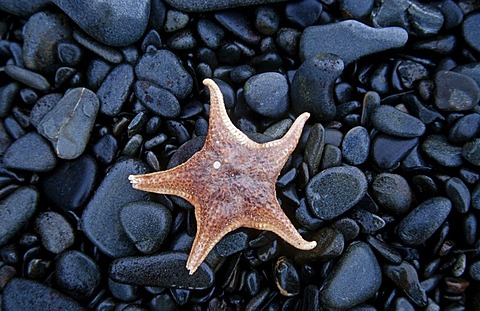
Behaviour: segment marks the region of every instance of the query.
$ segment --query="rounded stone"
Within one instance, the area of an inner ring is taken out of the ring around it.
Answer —
[[[400,175],[388,173],[383,173],[376,176],[375,177],[372,184],[373,196],[378,203],[389,212],[396,214],[404,213],[409,210],[413,197],[412,191],[406,180]]]
[[[368,133],[367,129],[361,126],[356,126],[348,131],[343,139],[341,147],[342,155],[346,162],[351,165],[359,165],[364,163],[368,158],[370,150],[370,137]]]
[[[480,99],[480,88],[473,79],[466,75],[451,71],[443,71],[443,70],[436,73],[435,78],[435,104],[437,108],[443,111],[466,111],[471,109],[477,105]]]
[[[63,216],[55,212],[44,212],[37,217],[35,224],[35,229],[38,233],[44,247],[49,251],[57,255],[73,245],[75,239],[73,229]]]
[[[476,13],[470,14],[464,19],[462,26],[462,34],[466,42],[475,50],[480,53],[480,30],[478,26],[480,23],[480,13]]]
[[[289,87],[286,79],[282,74],[271,72],[256,75],[247,80],[244,86],[244,94],[247,105],[256,113],[262,116],[270,118],[278,118],[287,112],[289,104]]]
[[[425,125],[418,119],[391,106],[385,105],[380,105],[375,111],[371,117],[371,121],[373,126],[384,133],[395,136],[405,138],[411,138],[423,135],[425,131]]]

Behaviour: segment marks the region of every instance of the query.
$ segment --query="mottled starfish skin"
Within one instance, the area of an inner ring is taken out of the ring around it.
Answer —
[[[298,117],[283,138],[263,144],[259,144],[251,140],[232,124],[226,112],[221,92],[213,80],[207,79],[202,82],[209,88],[211,100],[208,134],[203,148],[184,163],[169,170],[141,175],[131,175],[129,178],[134,188],[150,192],[180,196],[194,205],[197,224],[197,233],[186,266],[192,275],[215,245],[226,234],[240,227],[246,227],[274,232],[290,244],[302,250],[309,250],[317,246],[315,241],[309,242],[303,239],[282,210],[276,198],[275,183],[282,168],[297,144],[305,123],[309,116],[306,112]]]

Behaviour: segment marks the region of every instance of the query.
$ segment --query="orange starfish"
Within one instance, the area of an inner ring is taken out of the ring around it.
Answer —
[[[128,176],[134,188],[150,192],[180,196],[194,205],[197,224],[197,233],[186,266],[190,274],[194,273],[214,246],[228,233],[240,227],[246,227],[274,232],[290,244],[302,250],[309,250],[317,246],[315,241],[309,242],[303,239],[282,210],[276,198],[275,182],[282,168],[290,155],[296,147],[309,113],[304,113],[298,117],[283,138],[262,144],[255,143],[233,125],[227,114],[220,89],[213,80],[206,79],[202,82],[209,88],[211,101],[208,133],[203,148],[184,163],[169,170],[141,175]]]

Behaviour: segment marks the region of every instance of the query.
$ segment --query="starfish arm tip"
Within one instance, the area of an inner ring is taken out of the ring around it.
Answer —
[[[317,245],[317,242],[315,241],[308,241],[305,245],[305,250],[310,250],[314,249]]]

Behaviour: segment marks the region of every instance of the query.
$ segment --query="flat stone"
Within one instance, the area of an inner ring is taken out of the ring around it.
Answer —
[[[445,136],[441,135],[429,135],[423,143],[421,147],[422,149],[428,156],[439,164],[448,167],[455,167],[459,166],[463,163],[462,156],[462,147],[454,146],[450,144]]]
[[[8,282],[2,294],[2,307],[4,311],[17,310],[54,310],[77,311],[81,311],[85,310],[81,305],[69,297],[50,287],[42,283],[28,279],[18,278],[14,278]]]
[[[390,135],[406,138],[418,137],[424,134],[425,130],[425,125],[418,119],[391,106],[385,105],[380,105],[374,112],[371,118],[372,125],[378,130]]]
[[[147,26],[150,12],[150,0],[144,1],[132,1],[114,0],[106,2],[80,2],[73,0],[52,0],[52,2],[62,10],[84,31],[97,40],[102,43],[113,46],[126,46],[134,43],[143,35]]]
[[[4,68],[4,72],[13,79],[34,89],[45,92],[49,91],[51,87],[47,79],[42,75],[24,68],[14,65],[6,65]]]
[[[0,246],[4,245],[13,237],[25,226],[36,210],[39,199],[39,195],[37,191],[29,187],[21,187],[14,191],[0,202]]]
[[[140,58],[135,68],[135,72],[138,79],[148,81],[171,92],[173,94],[180,100],[186,98],[191,92],[193,85],[193,81],[191,76],[185,69],[179,59],[171,52],[167,50],[159,50],[157,51],[145,54]],[[161,75],[157,74],[161,71]]]
[[[410,212],[400,223],[397,228],[397,235],[402,242],[408,245],[419,245],[423,243],[433,235],[446,219],[451,211],[452,205],[449,199],[442,197],[436,197],[426,200]]]
[[[320,53],[330,53],[338,55],[346,65],[364,56],[395,48],[403,47],[408,38],[407,32],[403,29],[399,27],[393,27],[373,28],[354,20],[347,20],[342,22],[306,27],[301,36],[299,47],[300,58],[303,60],[309,59]]]
[[[246,13],[239,11],[232,10],[230,11],[223,11],[214,13],[215,19],[224,27],[242,40],[249,44],[256,45],[260,42],[261,38],[257,32],[250,24],[248,16]]]
[[[286,0],[266,0],[262,1],[258,0],[229,0],[225,1],[207,0],[165,0],[169,5],[183,11],[190,12],[201,12],[214,11],[226,9],[257,5],[270,3],[281,2]]]
[[[120,64],[112,69],[100,86],[96,93],[100,102],[100,112],[109,116],[117,116],[120,112],[124,103],[126,102],[131,91],[134,81],[134,74],[133,67],[128,64]]]
[[[143,106],[145,106],[149,110],[159,116],[169,118],[174,118],[179,116],[181,112],[181,108],[179,103],[176,97],[168,90],[164,88],[160,87],[155,84],[145,81],[140,80],[136,81],[134,89],[135,95]]]
[[[437,108],[443,111],[466,111],[475,107],[480,100],[480,88],[474,80],[468,76],[452,71],[445,71],[441,70],[435,76],[435,104]]]
[[[139,191],[132,188],[127,176],[134,174],[143,174],[147,172],[147,168],[141,161],[127,158],[123,158],[116,162],[110,169],[105,177],[100,184],[92,198],[89,202],[82,215],[81,224],[83,230],[85,234],[102,252],[111,257],[117,258],[132,255],[137,253],[135,245],[128,237],[124,231],[120,219],[120,212],[122,207],[128,203],[138,201],[147,200],[150,196],[145,192]]]
[[[328,227],[324,227],[319,230],[313,235],[310,238],[310,240],[316,241],[317,245],[314,249],[306,251],[298,251],[295,255],[295,261],[299,263],[312,262],[319,260],[320,261],[326,262],[340,256],[344,250],[345,242],[343,235],[338,231],[334,229]]]
[[[9,168],[34,172],[46,172],[51,170],[55,167],[57,160],[48,142],[38,134],[34,132],[30,132],[14,141],[6,151],[3,157],[3,164]]]
[[[27,17],[33,14],[42,10],[50,5],[51,5],[51,0],[15,0],[13,1],[4,1],[0,2],[0,10],[18,16]]]
[[[143,202],[132,202],[127,204],[121,209],[120,216],[120,220],[125,232],[139,251],[145,254],[150,254],[158,251],[168,236],[172,222],[172,217],[170,211],[165,207],[160,204],[153,202],[141,201]]]
[[[456,177],[451,177],[445,184],[445,189],[448,197],[452,202],[455,209],[460,213],[465,213],[469,211],[471,200],[471,196],[468,188],[465,184],[460,178]]]
[[[40,122],[53,108],[62,98],[62,94],[58,93],[50,93],[38,99],[32,109],[30,113],[30,123],[36,128]]]
[[[320,293],[320,299],[323,303],[322,306],[333,309],[349,309],[373,297],[380,287],[382,280],[382,273],[378,262],[370,247],[365,243],[361,242],[357,242],[351,244],[329,274],[322,287]]]
[[[244,86],[244,96],[247,104],[253,111],[262,116],[269,118],[279,118],[287,112],[289,105],[289,90],[288,83],[285,77],[279,73],[267,72],[252,77],[247,80]]]
[[[194,274],[191,276],[185,266],[188,258],[188,254],[181,252],[164,252],[156,255],[139,257],[132,257],[117,259],[111,265],[109,271],[109,276],[114,280],[118,282],[144,286],[150,286],[174,288],[193,289],[199,290],[208,288],[212,286],[214,282],[214,272],[206,263],[202,263]]]
[[[398,174],[384,173],[375,176],[372,184],[373,196],[378,204],[386,210],[395,214],[400,214],[409,210],[413,198],[413,194],[411,189],[405,178]]]
[[[319,219],[330,220],[342,214],[351,208],[363,198],[367,190],[367,181],[365,175],[356,167],[345,166],[343,167],[335,167],[326,169],[313,177],[306,186],[305,193],[311,210]]]
[[[99,101],[97,95],[91,91],[85,88],[76,88],[68,91],[57,104],[40,122],[37,129],[40,133],[54,144],[55,151],[58,156],[63,159],[74,159],[80,156],[84,151],[87,145],[94,125],[99,108]]]
[[[367,131],[367,129],[361,126],[356,126],[348,131],[345,135],[341,147],[342,155],[344,159],[348,164],[353,165],[359,165],[364,163],[368,158],[370,150],[370,137]]]
[[[480,138],[476,138],[476,139],[472,141],[465,144],[462,149],[462,155],[464,159],[465,159],[472,164],[478,167],[480,167]]]
[[[95,40],[91,37],[80,30],[77,29],[73,31],[73,37],[75,40],[77,42],[86,49],[94,53],[110,63],[117,64],[121,63],[123,60],[123,56],[120,52],[113,48],[105,44],[103,44]]]
[[[58,254],[62,252],[73,245],[74,241],[74,234],[73,229],[63,216],[55,212],[45,212],[38,216],[35,223],[35,230],[39,235],[43,246],[51,253]]]

